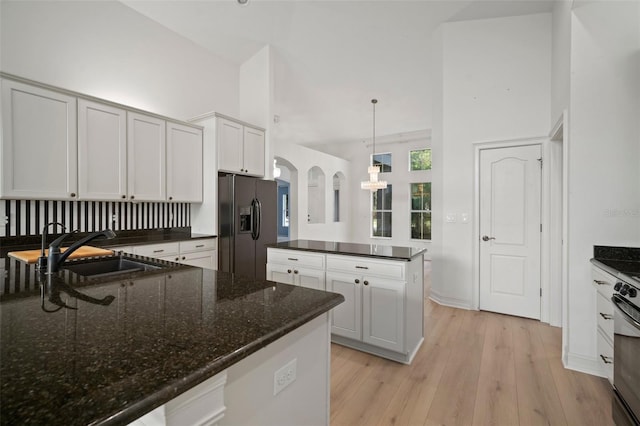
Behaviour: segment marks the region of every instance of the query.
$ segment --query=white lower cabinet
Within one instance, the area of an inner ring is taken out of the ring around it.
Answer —
[[[404,351],[404,282],[399,282],[373,276],[327,272],[327,290],[342,294],[345,298],[345,302],[333,309],[332,333],[380,347],[399,352]]]
[[[601,375],[607,378],[613,385],[614,337],[613,312],[614,308],[611,299],[613,292],[613,287],[616,282],[616,278],[612,275],[593,265],[592,270],[592,282],[596,290],[596,307],[597,325],[596,329],[597,337],[597,360],[601,371]]]
[[[325,290],[325,280],[324,261],[325,255],[321,254],[294,252],[290,250],[286,250],[267,248],[267,280],[289,284],[320,290]]]
[[[331,330],[333,342],[371,353],[400,362],[409,364],[423,340],[423,257],[418,256],[410,260],[394,260],[346,255],[310,253],[306,251],[268,248],[267,279],[278,282],[319,289],[342,294],[346,300],[333,309],[331,315]]]
[[[215,238],[192,240],[177,242],[151,244],[128,247],[124,250],[120,247],[115,247],[112,249],[143,256],[155,258],[213,270],[217,270],[217,242]]]

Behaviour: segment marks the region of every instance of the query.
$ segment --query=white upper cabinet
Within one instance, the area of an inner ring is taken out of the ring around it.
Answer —
[[[226,172],[256,176],[264,176],[265,147],[264,134],[262,130],[256,129],[225,118],[219,117],[217,128],[218,162],[218,170]]]
[[[167,200],[178,202],[202,202],[203,198],[203,139],[202,130],[167,121]]]
[[[264,131],[248,127],[244,127],[244,143],[243,147],[244,151],[244,173],[252,175],[261,176],[265,176],[265,136]]]
[[[218,169],[222,171],[241,173],[244,171],[243,158],[243,125],[223,118],[218,118]]]
[[[166,126],[164,120],[133,112],[127,112],[128,122],[128,192],[130,200],[141,201],[157,201],[166,199]]]
[[[127,137],[126,132],[127,126],[125,110],[83,99],[78,99],[78,194],[80,200],[97,200],[106,201],[127,199]]]
[[[2,163],[0,198],[26,199],[77,200],[77,133],[76,98],[71,96],[14,81],[2,79],[1,83],[2,87],[2,139],[0,155]]]

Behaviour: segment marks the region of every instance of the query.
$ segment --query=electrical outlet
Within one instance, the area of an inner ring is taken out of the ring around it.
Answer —
[[[293,382],[296,378],[296,368],[297,358],[294,359],[278,370],[274,374],[274,396],[276,395]]]

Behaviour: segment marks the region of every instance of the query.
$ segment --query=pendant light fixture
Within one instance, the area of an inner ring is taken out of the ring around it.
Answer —
[[[371,165],[368,167],[369,179],[370,180],[361,182],[361,189],[369,190],[373,192],[379,189],[387,188],[387,182],[378,180],[378,176],[380,172],[380,166],[373,164],[375,153],[375,107],[378,101],[376,99],[372,99],[371,102],[373,106],[373,153],[371,159]]]

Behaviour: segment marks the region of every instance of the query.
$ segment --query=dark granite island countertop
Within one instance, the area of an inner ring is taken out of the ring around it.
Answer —
[[[10,259],[4,263],[6,268],[3,291],[0,295],[1,332],[0,367],[0,421],[2,425],[31,424],[63,425],[126,424],[254,353],[344,301],[341,295],[278,283],[252,280],[229,274],[167,262],[167,269],[90,281],[62,272],[53,278],[42,299],[40,291],[46,288],[33,280],[32,267]],[[64,287],[71,280],[74,290],[95,300],[78,296]],[[59,288],[59,298],[49,299],[52,289]]]
[[[409,260],[426,252],[427,248],[392,246],[368,244],[338,242],[309,240],[294,240],[269,245],[267,246],[273,248],[299,250],[325,253],[330,254],[361,256],[397,260]]]

